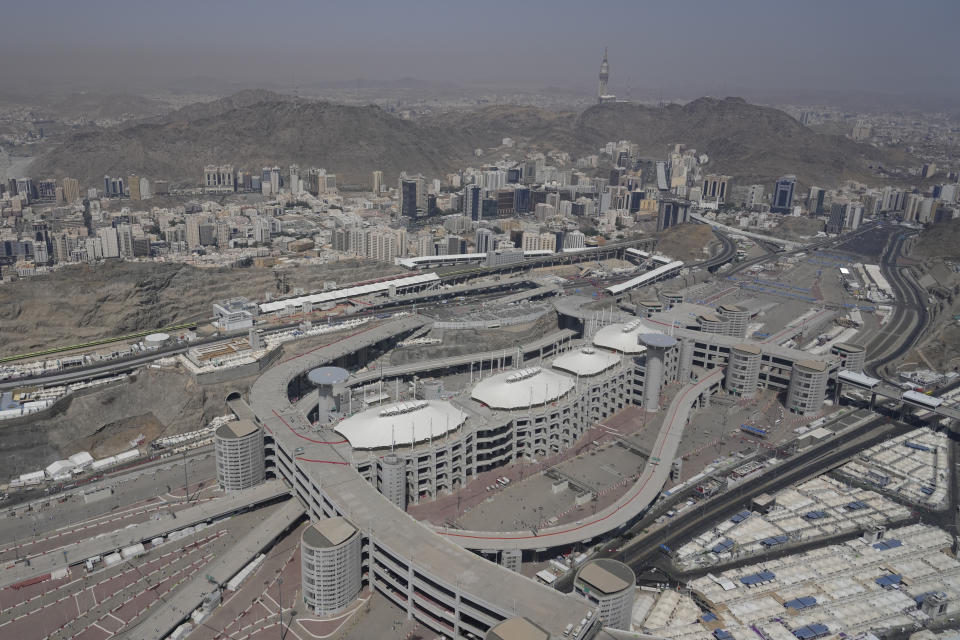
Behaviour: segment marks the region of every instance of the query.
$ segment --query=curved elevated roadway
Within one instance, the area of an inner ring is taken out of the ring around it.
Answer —
[[[366,505],[384,503],[378,517],[387,520],[372,520],[371,525],[396,519],[403,523],[409,517],[391,504],[352,468],[350,448],[342,438],[329,431],[316,432],[309,427],[301,412],[291,405],[287,395],[288,383],[307,369],[331,363],[382,339],[393,331],[414,330],[422,324],[413,318],[405,318],[345,338],[340,341],[283,363],[267,371],[251,389],[251,409],[278,441],[289,441],[293,449],[302,451],[295,459],[310,465],[311,474],[315,474],[323,487],[353,486],[350,497],[342,500],[331,499],[342,513],[349,515],[359,501]],[[507,532],[489,531],[466,531],[434,526],[436,533],[464,547],[483,550],[520,549],[534,550],[571,544],[600,537],[625,526],[641,514],[658,496],[669,475],[670,469],[691,410],[700,397],[721,381],[723,372],[719,369],[706,374],[700,381],[681,390],[667,409],[651,458],[639,478],[620,500],[587,519],[543,529]],[[341,479],[332,484],[328,478],[333,475]]]
[[[722,380],[723,369],[716,369],[703,377],[697,383],[685,387],[676,395],[666,411],[664,420],[644,470],[623,497],[612,505],[588,518],[571,523],[533,531],[491,532],[468,531],[436,527],[437,533],[452,539],[466,547],[481,550],[506,549],[540,549],[571,545],[581,541],[598,538],[625,527],[639,517],[657,499],[669,475],[679,444],[692,409],[700,397],[709,393],[711,387]]]
[[[425,319],[410,315],[349,335],[336,342],[276,364],[261,375],[249,391],[249,406],[273,442],[268,452],[277,474],[285,478],[293,494],[306,504],[312,519],[343,515],[370,541],[365,562],[369,584],[430,628],[449,637],[484,636],[487,629],[506,617],[525,616],[556,637],[561,637],[568,625],[576,626],[593,608],[581,599],[552,590],[471,553],[447,537],[438,535],[389,501],[351,465],[351,449],[342,437],[329,430],[315,431],[289,401],[289,383],[309,369],[346,360],[363,351],[400,339],[424,325]],[[579,640],[592,632],[589,624],[575,638]]]

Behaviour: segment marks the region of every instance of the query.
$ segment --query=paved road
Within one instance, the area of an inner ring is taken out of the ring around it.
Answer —
[[[668,560],[659,550],[659,545],[664,544],[671,548],[677,548],[696,535],[742,508],[748,507],[753,497],[762,493],[771,493],[796,483],[809,476],[817,475],[857,454],[862,449],[915,428],[902,423],[891,423],[886,417],[879,417],[847,433],[781,462],[762,477],[743,484],[714,498],[700,502],[697,506],[680,513],[668,521],[668,526],[653,529],[647,533],[642,532],[652,528],[659,513],[647,516],[630,530],[635,535],[626,546],[615,551],[606,550],[598,553],[596,557],[612,557],[630,564],[639,577],[652,565],[669,574],[674,571]],[[568,574],[558,582],[557,588],[566,591],[572,589],[572,575]]]
[[[53,495],[35,502],[36,508],[28,511],[26,505],[4,506],[0,520],[0,540],[25,540],[88,518],[96,517],[171,491],[176,494],[177,499],[182,496],[185,479],[190,484],[192,492],[197,490],[196,485],[201,482],[208,486],[216,484],[216,472],[215,459],[212,449],[208,448],[199,455],[187,457],[187,474],[184,473],[183,457],[175,456],[158,463],[114,477],[108,477],[64,494]],[[87,504],[81,493],[93,494],[99,489],[112,489],[113,493],[107,497]],[[14,517],[6,515],[12,510],[18,514]],[[50,507],[41,507],[49,501]],[[58,502],[65,497],[65,503]]]
[[[892,315],[881,332],[867,346],[868,365],[864,368],[870,375],[881,377],[887,365],[901,357],[913,347],[926,330],[930,320],[925,293],[922,289],[905,270],[896,266],[906,240],[911,234],[899,232],[888,243],[880,262],[881,271],[890,284],[895,298],[900,304],[896,305]]]

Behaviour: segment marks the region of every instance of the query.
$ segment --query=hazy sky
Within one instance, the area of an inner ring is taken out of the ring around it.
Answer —
[[[361,78],[379,81],[409,77],[465,85],[594,88],[604,45],[610,47],[611,90],[623,95],[629,85],[637,96],[657,91],[735,94],[743,90],[802,90],[940,93],[960,96],[960,68],[955,40],[960,17],[960,0],[806,0],[604,1],[528,0],[466,2],[422,0],[321,2],[178,0],[26,0],[5,3],[0,51],[0,81],[7,87],[31,88],[71,84],[70,88],[160,84],[195,76],[212,76],[228,82],[271,85],[280,88]]]

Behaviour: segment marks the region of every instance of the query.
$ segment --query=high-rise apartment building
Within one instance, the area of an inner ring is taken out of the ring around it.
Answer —
[[[204,222],[203,217],[197,214],[188,214],[185,218],[186,241],[189,248],[192,249],[201,247],[200,226]]]
[[[80,196],[79,180],[67,177],[66,177],[62,179],[63,196],[66,203],[71,204],[79,200]]]
[[[383,189],[383,171],[377,170],[372,172],[372,190],[374,194],[378,196],[382,193]]]
[[[824,212],[825,190],[818,187],[812,186],[807,201],[807,208],[809,213],[813,215],[820,215]]]
[[[678,225],[683,224],[689,221],[689,202],[675,199],[665,199],[660,201],[658,216],[657,230],[660,231]]]
[[[123,197],[125,193],[124,178],[112,178],[106,174],[104,177],[104,196],[108,198]]]
[[[492,239],[494,234],[490,229],[482,227],[477,229],[475,236],[476,253],[486,253],[492,249]]]
[[[775,213],[788,214],[792,213],[792,209],[795,185],[796,185],[796,176],[792,175],[788,175],[780,178],[775,184],[772,204],[770,210]]]
[[[563,248],[568,249],[575,249],[584,248],[586,239],[585,235],[580,230],[574,230],[564,234],[563,243]]]
[[[413,176],[409,176],[404,172],[402,172],[399,179],[400,201],[400,212],[402,216],[413,218],[414,217],[429,215],[428,193],[425,178],[421,175]]]
[[[744,206],[748,208],[754,208],[764,203],[765,197],[765,190],[763,185],[759,184],[754,184],[747,188],[746,195],[744,199]]]
[[[104,258],[115,258],[120,257],[119,241],[116,228],[111,227],[105,227],[97,230],[97,237],[101,242],[102,254]]]
[[[120,256],[124,258],[131,258],[135,256],[134,247],[134,239],[132,226],[128,224],[121,224],[116,227],[116,231],[118,239],[119,251]]]
[[[703,179],[702,192],[702,200],[713,202],[720,204],[725,203],[729,187],[730,176],[713,174],[709,174]]]
[[[132,174],[128,177],[127,182],[130,199],[135,201],[139,201],[142,199],[140,189],[140,185],[141,183],[139,178],[136,174]]]
[[[482,190],[480,186],[476,185],[469,185],[464,189],[463,202],[463,214],[470,220],[478,222],[482,220]]]

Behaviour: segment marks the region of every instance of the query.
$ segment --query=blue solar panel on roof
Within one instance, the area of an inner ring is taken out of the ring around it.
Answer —
[[[816,634],[816,635],[820,635],[825,634],[829,632],[829,628],[825,625],[821,623],[814,623],[809,626],[810,630]]]
[[[814,510],[816,511],[811,511],[805,514],[806,518],[811,520],[820,519],[827,517],[827,515],[824,511],[818,510]]]
[[[934,489],[933,489],[929,487],[924,487],[920,489],[922,493],[927,494],[925,495],[930,495],[934,493]]]
[[[846,505],[847,510],[860,510],[868,507],[868,505],[861,501],[855,501]]]
[[[743,577],[739,580],[744,584],[749,585],[757,584],[769,581],[775,578],[775,574],[769,570],[765,570],[760,572]]]
[[[931,451],[930,447],[916,443],[908,441],[904,443],[906,447],[917,450],[927,452]]]
[[[710,612],[707,612],[703,614],[702,618],[703,622],[711,622],[718,619],[716,615],[715,615]]]
[[[894,548],[902,546],[902,544],[901,540],[897,539],[888,539],[887,541],[886,539],[887,548]]]
[[[727,539],[722,541],[713,547],[712,550],[713,553],[721,553],[725,552],[729,550],[734,546],[734,541]]]
[[[887,574],[876,579],[875,582],[882,587],[886,587],[901,583],[902,576],[899,574]]]
[[[724,629],[716,629],[713,633],[714,637],[718,640],[732,640],[734,636],[730,632]]]

